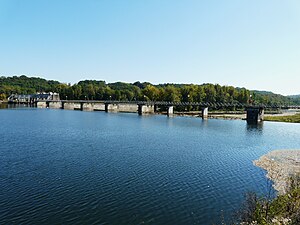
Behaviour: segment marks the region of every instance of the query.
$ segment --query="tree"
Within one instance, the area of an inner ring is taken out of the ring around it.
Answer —
[[[226,98],[225,90],[226,89],[218,84],[215,85],[216,95],[216,101],[222,103],[224,103]]]
[[[199,102],[240,103],[247,104],[250,96],[250,91],[244,88],[235,88],[231,86],[225,86],[209,84],[196,85],[190,84],[164,84],[154,85],[147,82],[136,82],[132,84],[130,83],[118,82],[106,84],[105,81],[87,80],[81,81],[74,85],[61,83],[56,81],[33,77],[28,77],[24,75],[20,76],[7,77],[1,76],[0,79],[0,93],[5,94],[7,98],[12,94],[34,94],[37,92],[56,92],[60,94],[61,99],[65,99],[67,95],[69,99],[85,99],[85,95],[89,99],[107,100],[111,99],[122,100],[128,100],[132,101],[139,100],[168,101]],[[255,102],[255,104],[261,104],[272,105],[276,104],[281,105],[300,104],[300,98],[296,96],[291,98],[269,92],[259,91],[251,91]]]
[[[216,91],[214,87],[214,85],[210,84],[208,84],[204,86],[205,94],[206,92],[205,101],[208,102],[215,102],[216,100]]]
[[[184,102],[189,102],[191,101],[192,93],[191,87],[190,85],[186,85],[184,86],[180,89],[181,97],[181,101]]]
[[[76,84],[72,86],[73,91],[74,95],[74,99],[76,99],[76,100],[81,98],[82,94],[82,87],[79,85]]]
[[[6,94],[2,93],[0,95],[0,100],[2,100],[2,101],[7,99]]]
[[[240,90],[238,94],[237,100],[241,103],[245,103],[244,104],[248,103],[250,95],[250,92],[244,88],[240,89]]]
[[[143,90],[142,92],[146,97],[147,98],[149,99],[147,100],[156,101],[158,98],[160,93],[158,88],[155,87],[151,85],[147,85]]]
[[[180,100],[180,96],[178,91],[174,86],[168,85],[165,89],[163,100],[166,101],[175,102],[179,102]]]
[[[206,94],[204,88],[202,86],[198,86],[195,97],[194,98],[196,102],[203,102],[206,98]]]

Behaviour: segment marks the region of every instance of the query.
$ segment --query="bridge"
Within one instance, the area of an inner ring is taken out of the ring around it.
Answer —
[[[300,109],[300,106],[294,105],[256,105],[237,103],[229,103],[207,102],[178,102],[156,101],[127,101],[105,100],[39,100],[33,103],[36,107],[43,108],[67,109],[71,110],[94,111],[117,112],[136,112],[140,115],[156,113],[159,107],[164,107],[167,112],[167,116],[170,117],[174,115],[174,107],[185,107],[189,106],[198,107],[201,111],[200,116],[204,119],[208,119],[208,109],[244,109],[246,112],[246,118],[248,123],[256,123],[262,121],[264,116],[264,109]]]

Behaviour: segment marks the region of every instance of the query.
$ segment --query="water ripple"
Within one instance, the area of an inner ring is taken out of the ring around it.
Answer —
[[[196,118],[176,118],[168,119],[162,116],[138,117],[134,114],[108,114],[97,112],[90,113],[58,110],[1,110],[0,149],[0,224],[208,224],[220,221],[222,209],[226,218],[239,206],[245,192],[249,190],[263,191],[265,187],[264,173],[252,165],[252,161],[271,149],[284,148],[300,148],[298,139],[300,132],[299,126],[267,123],[258,129],[247,127],[244,121],[229,121],[215,120],[203,121]],[[281,135],[283,130],[292,135]]]

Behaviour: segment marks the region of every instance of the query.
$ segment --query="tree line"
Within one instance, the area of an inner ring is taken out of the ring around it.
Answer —
[[[56,81],[33,77],[29,77],[22,75],[23,76],[3,77],[5,76],[0,77],[0,99],[5,100],[10,94],[32,94],[38,92],[55,92],[59,93],[61,99],[88,100],[113,100],[136,101],[163,101],[186,102],[208,102],[231,103],[248,103],[250,100],[259,103],[272,104],[290,104],[294,103],[295,98],[290,98],[280,95],[251,91],[244,88],[238,88],[231,86],[222,86],[218,84],[210,84],[208,83],[199,85],[191,84],[161,84],[155,85],[147,82],[123,83],[125,82],[106,83],[105,81],[89,80],[84,80],[72,85]]]

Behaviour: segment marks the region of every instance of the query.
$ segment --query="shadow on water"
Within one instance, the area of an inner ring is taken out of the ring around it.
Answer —
[[[209,122],[207,121],[209,120],[204,120],[200,118],[196,117],[187,117],[176,116],[172,117],[167,117],[167,119],[166,119],[163,117],[161,117],[161,121],[158,121],[161,123],[162,121],[166,121],[165,122],[168,127],[187,127],[192,128],[192,127],[196,128],[200,128],[207,127]]]
[[[247,131],[249,132],[262,133],[263,129],[263,122],[258,122],[260,123],[247,123],[246,126]]]

